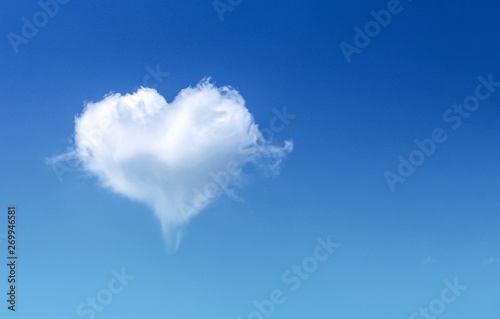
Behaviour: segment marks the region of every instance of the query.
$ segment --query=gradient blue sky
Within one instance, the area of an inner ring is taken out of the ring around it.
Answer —
[[[6,206],[18,205],[19,257],[18,311],[12,316],[3,300],[0,307],[0,318],[46,319],[81,318],[74,309],[107,286],[112,270],[125,268],[135,278],[96,318],[245,318],[254,308],[251,301],[267,299],[273,289],[283,289],[288,300],[277,308],[271,318],[406,318],[439,296],[445,279],[457,279],[468,287],[438,318],[498,318],[497,296],[500,283],[500,263],[484,261],[500,258],[499,214],[500,92],[493,93],[456,131],[442,121],[443,112],[474,92],[480,74],[500,81],[499,3],[495,1],[401,1],[404,10],[348,64],[338,44],[353,41],[355,27],[373,20],[368,12],[387,8],[387,1],[244,1],[220,21],[210,1],[71,1],[15,53],[7,37],[8,32],[21,33],[23,15],[30,19],[40,8],[36,1],[1,2],[0,66],[2,168],[0,198],[5,212],[0,220],[0,234],[6,232]],[[254,175],[248,186],[238,191],[242,203],[223,197],[190,223],[178,253],[166,255],[159,224],[149,209],[100,187],[95,179],[77,171],[65,174],[60,182],[46,158],[62,153],[71,145],[75,115],[82,111],[84,101],[97,101],[110,92],[129,93],[143,81],[148,66],[170,73],[156,88],[170,102],[178,91],[210,75],[217,85],[231,85],[241,93],[257,123],[268,128],[274,109],[286,108],[297,117],[273,138],[279,143],[292,138],[296,147],[284,164],[281,175],[270,179]],[[415,148],[414,139],[425,139],[439,126],[445,130],[449,138],[393,193],[384,179],[384,171],[397,169],[399,155],[406,157]],[[342,245],[293,293],[280,275],[312,254],[318,237],[328,236]],[[0,268],[0,289],[5,297],[7,268]],[[6,254],[5,240],[1,238],[2,256]]]

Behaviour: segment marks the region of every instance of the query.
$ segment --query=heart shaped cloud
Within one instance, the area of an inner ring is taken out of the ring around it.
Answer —
[[[161,222],[168,250],[172,252],[176,251],[180,242],[184,226],[197,214],[221,194],[236,197],[234,188],[241,184],[244,177],[242,167],[249,163],[277,172],[280,163],[293,148],[292,142],[287,140],[282,148],[266,141],[245,105],[245,101],[237,91],[229,87],[216,88],[209,80],[203,80],[197,86],[183,89],[170,104],[154,89],[142,88],[133,94],[110,94],[97,103],[88,103],[81,114],[75,119],[75,143],[73,151],[60,157],[76,157],[83,165],[84,169],[97,177],[103,186],[114,192],[144,203],[151,207]]]

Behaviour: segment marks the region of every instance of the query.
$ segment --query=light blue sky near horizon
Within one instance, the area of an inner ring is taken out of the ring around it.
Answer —
[[[445,281],[457,279],[468,287],[438,318],[497,318],[496,298],[500,277],[499,192],[500,90],[495,92],[455,131],[442,118],[445,111],[474,92],[480,75],[500,81],[499,3],[492,1],[400,1],[404,9],[348,64],[339,47],[340,42],[353,43],[354,28],[373,20],[369,11],[387,8],[388,1],[329,2],[275,1],[243,1],[220,21],[211,1],[71,1],[15,53],[6,35],[10,32],[20,33],[23,15],[29,18],[40,9],[36,1],[0,3],[2,33],[0,66],[2,169],[0,234],[6,232],[6,207],[13,204],[18,208],[18,310],[12,315],[4,301],[0,301],[0,317],[30,319],[88,318],[75,313],[78,305],[107,287],[115,269],[136,277],[95,318],[246,318],[255,308],[251,302],[268,299],[272,290],[281,289],[288,300],[277,307],[270,318],[406,318],[440,296]],[[64,174],[60,181],[46,159],[65,152],[71,145],[74,129],[74,117],[82,111],[85,101],[100,101],[108,92],[131,93],[155,65],[168,74],[156,89],[170,102],[179,91],[209,76],[218,86],[230,85],[239,91],[260,128],[270,127],[273,111],[285,108],[296,116],[284,130],[273,134],[276,144],[292,138],[295,148],[283,163],[279,177],[249,176],[249,185],[237,190],[242,202],[222,197],[189,223],[177,254],[167,255],[159,223],[150,208],[101,188],[96,179],[77,170]],[[400,155],[406,158],[416,147],[413,140],[429,138],[434,128],[443,128],[449,138],[392,193],[384,178],[384,172],[397,170]],[[311,255],[318,244],[316,239],[329,237],[342,245],[293,293],[282,279],[282,274]],[[7,267],[0,267],[0,290],[5,297]],[[0,238],[0,259],[6,255],[5,239]]]

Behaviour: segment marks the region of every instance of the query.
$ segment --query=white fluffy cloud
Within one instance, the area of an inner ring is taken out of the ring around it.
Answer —
[[[84,169],[97,177],[102,185],[121,195],[147,204],[160,220],[168,249],[174,252],[178,247],[184,226],[219,195],[224,194],[235,197],[234,187],[239,185],[244,177],[242,167],[249,163],[275,171],[279,170],[279,164],[293,148],[291,141],[286,141],[282,147],[274,145],[264,139],[247,108],[241,94],[229,87],[218,88],[205,79],[196,86],[183,89],[170,104],[154,89],[142,88],[133,94],[110,94],[97,103],[88,103],[82,113],[75,121],[75,144],[72,153],[62,155],[58,158],[76,157],[83,165]]]

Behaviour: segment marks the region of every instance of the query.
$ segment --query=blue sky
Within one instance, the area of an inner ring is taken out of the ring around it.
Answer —
[[[6,207],[15,204],[18,210],[18,295],[15,315],[1,302],[1,318],[91,318],[77,313],[77,306],[102,293],[123,269],[133,278],[99,311],[94,311],[96,318],[261,318],[252,302],[267,300],[274,289],[282,291],[287,300],[276,306],[271,318],[409,318],[421,308],[445,306],[436,318],[498,318],[495,304],[500,277],[499,192],[500,86],[455,130],[442,117],[446,111],[475,93],[480,76],[500,81],[498,1],[400,1],[401,10],[348,64],[339,44],[354,43],[355,27],[363,28],[374,19],[370,11],[386,10],[390,1],[322,2],[282,1],[242,1],[220,19],[211,1],[72,1],[59,5],[59,11],[15,52],[8,34],[22,35],[23,16],[29,20],[42,9],[36,1],[0,3],[3,38],[0,42],[2,175],[0,198],[6,214],[0,220],[0,234],[7,232]],[[109,92],[132,93],[156,66],[167,75],[156,85],[157,91],[169,102],[182,90],[209,76],[217,86],[229,85],[240,93],[259,128],[269,128],[276,111],[285,108],[296,117],[272,138],[277,145],[293,139],[294,149],[282,163],[279,176],[270,177],[251,170],[246,185],[238,189],[239,201],[223,196],[190,221],[177,253],[167,255],[160,224],[149,207],[103,188],[96,178],[78,169],[65,172],[60,180],[46,159],[66,152],[73,142],[76,116],[82,112],[85,102],[102,100]],[[400,156],[406,159],[417,147],[413,140],[430,139],[435,128],[441,128],[448,138],[392,191],[384,176],[387,171],[397,174]],[[328,238],[341,245],[293,292],[281,276],[313,255],[320,239]],[[442,303],[442,292],[453,279],[468,287],[450,303]],[[7,267],[0,269],[2,294],[7,291]],[[1,237],[2,256],[6,255],[5,238]]]

